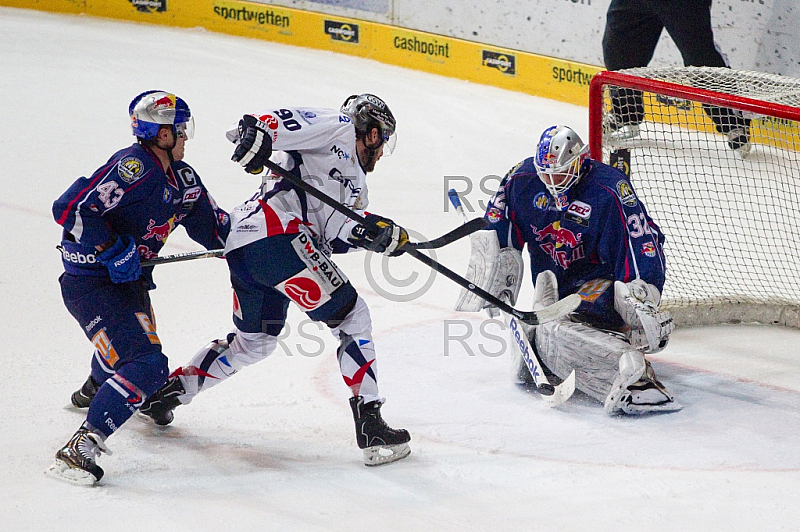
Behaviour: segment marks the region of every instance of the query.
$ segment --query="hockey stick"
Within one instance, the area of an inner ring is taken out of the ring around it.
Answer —
[[[207,250],[183,253],[149,259],[141,261],[141,265],[145,267],[150,266],[154,266],[160,264],[172,263],[204,258],[221,257],[225,251],[221,249],[215,250]]]
[[[581,301],[580,296],[574,294],[558,301],[554,304],[538,311],[521,311],[514,308],[421,252],[417,249],[406,244],[406,253],[458,284],[467,290],[474,293],[499,309],[513,315],[521,321],[534,325],[551,321],[568,314],[577,308]],[[365,218],[356,212],[300,179],[268,159],[265,165],[273,172],[289,181],[300,189],[353,220],[363,224],[369,225]]]
[[[542,398],[549,407],[559,406],[571,397],[575,390],[575,371],[573,370],[567,378],[558,385],[552,385],[544,374],[541,363],[535,351],[531,345],[524,330],[514,317],[505,312],[501,312],[510,335],[513,347],[526,365]]]
[[[554,407],[563,403],[571,397],[575,389],[575,374],[574,369],[563,382],[554,387],[544,374],[541,363],[535,351],[531,346],[524,328],[520,325],[515,317],[506,312],[501,312],[506,326],[508,330],[513,348],[526,365],[542,398],[549,407]],[[449,189],[448,196],[451,202],[466,223],[467,218],[457,192],[453,189]]]
[[[410,242],[406,245],[416,249],[436,249],[442,247],[458,240],[474,232],[486,227],[487,223],[484,219],[473,219],[468,223],[464,224],[433,240],[416,242]],[[223,254],[223,250],[206,250],[202,251],[189,252],[160,257],[155,257],[151,259],[141,261],[142,266],[152,266],[169,263],[185,261],[204,258],[221,257]]]

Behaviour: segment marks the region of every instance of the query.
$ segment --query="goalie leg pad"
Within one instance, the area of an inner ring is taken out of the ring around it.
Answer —
[[[468,268],[465,278],[474,284],[500,299],[508,301],[511,305],[515,304],[520,288],[524,264],[520,250],[510,247],[501,249],[496,231],[480,231],[470,235],[471,247],[471,254]],[[477,312],[489,306],[487,302],[475,294],[462,288],[455,307],[456,311]]]
[[[539,310],[557,302],[559,298],[558,294],[557,281],[554,273],[548,269],[539,273],[535,281],[534,294],[534,302],[533,306],[534,310]],[[512,350],[512,377],[515,382],[526,384],[532,384],[534,381],[529,369],[519,350]],[[531,341],[531,346],[535,348],[535,343],[533,340],[535,332],[535,327],[519,321],[523,331]],[[568,321],[567,316],[559,321]]]
[[[554,374],[563,379],[574,369],[576,376],[576,388],[604,404],[614,390],[622,390],[639,379],[645,371],[644,355],[634,349],[625,341],[580,322],[557,321],[536,326],[535,337],[536,350],[543,362]]]

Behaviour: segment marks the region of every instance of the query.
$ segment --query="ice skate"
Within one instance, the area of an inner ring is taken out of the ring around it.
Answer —
[[[49,476],[78,485],[91,486],[97,483],[104,476],[104,471],[96,463],[96,458],[102,453],[112,454],[105,445],[101,436],[82,427],[73,436],[65,446],[56,453],[56,461],[44,472]]]
[[[144,416],[151,419],[156,425],[163,426],[169,425],[174,419],[174,409],[181,404],[178,397],[185,394],[185,390],[179,377],[175,376],[170,378],[164,386],[148,397],[140,408],[138,412]]]
[[[364,463],[368,466],[375,466],[387,464],[407,457],[411,451],[408,443],[411,439],[408,431],[401,429],[393,429],[384,422],[380,414],[381,402],[376,400],[365,404],[362,396],[356,396],[349,399],[355,422],[357,443],[360,449],[364,450]]]
[[[71,404],[77,408],[88,408],[92,400],[100,386],[90,375],[80,389],[74,392],[71,396]]]
[[[650,413],[673,412],[681,410],[683,406],[674,400],[673,396],[657,378],[649,361],[645,361],[645,370],[637,380],[625,387],[623,391],[619,394],[618,399],[612,407],[607,399],[606,410],[608,414],[617,414],[622,413],[630,415],[638,415]],[[624,362],[620,359],[621,368]]]

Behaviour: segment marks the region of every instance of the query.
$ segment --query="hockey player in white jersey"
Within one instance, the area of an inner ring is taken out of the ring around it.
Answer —
[[[394,462],[410,454],[408,431],[391,429],[382,419],[370,314],[366,304],[329,256],[361,248],[396,256],[403,253],[408,234],[390,220],[365,211],[367,204],[366,174],[373,171],[380,158],[391,153],[395,143],[395,118],[384,101],[372,94],[351,95],[339,109],[286,108],[244,116],[226,135],[236,146],[232,159],[242,165],[247,172],[259,174],[269,158],[276,164],[367,219],[365,224],[360,224],[309,195],[285,178],[267,173],[257,194],[231,212],[231,230],[225,250],[234,292],[234,332],[203,347],[186,366],[176,368],[165,385],[144,404],[140,411],[162,426],[173,421],[173,409],[246,367],[269,356],[275,349],[291,300],[312,319],[327,324],[340,343],[337,354],[343,379],[353,392],[350,402],[355,422],[358,447],[364,450],[365,465],[371,466]]]
[[[674,411],[682,408],[656,376],[644,353],[655,353],[666,347],[673,325],[669,313],[658,311],[665,277],[664,236],[648,214],[623,172],[587,157],[588,148],[573,129],[554,125],[543,132],[534,155],[509,170],[487,208],[486,215],[492,230],[472,234],[473,247],[467,278],[499,297],[505,293],[514,304],[522,277],[522,248],[527,247],[535,283],[534,310],[577,292],[583,300],[573,316],[533,327],[529,332],[530,343],[546,369],[562,380],[575,370],[576,388],[604,404],[607,414],[637,414]],[[456,308],[476,312],[486,304],[464,290]],[[515,358],[514,374],[525,382],[532,377],[521,357]]]

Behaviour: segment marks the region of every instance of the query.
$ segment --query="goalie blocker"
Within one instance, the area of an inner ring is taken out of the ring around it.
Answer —
[[[536,355],[548,373],[563,381],[575,373],[575,387],[603,404],[607,415],[676,411],[682,408],[657,378],[644,353],[659,351],[665,347],[673,327],[669,313],[657,311],[660,295],[656,288],[638,279],[629,283],[615,282],[615,307],[626,323],[625,332],[606,331],[567,317],[552,322],[524,328]],[[496,231],[481,231],[470,236],[472,247],[466,278],[496,296],[515,302],[520,291],[523,263],[521,252],[511,247],[501,249]],[[553,272],[546,270],[538,275],[535,284],[534,309],[553,304],[559,299],[557,281]],[[456,310],[474,312],[485,309],[494,316],[497,309],[463,289],[456,304]],[[513,375],[521,382],[534,383],[534,378],[519,351],[515,349],[512,364]]]

